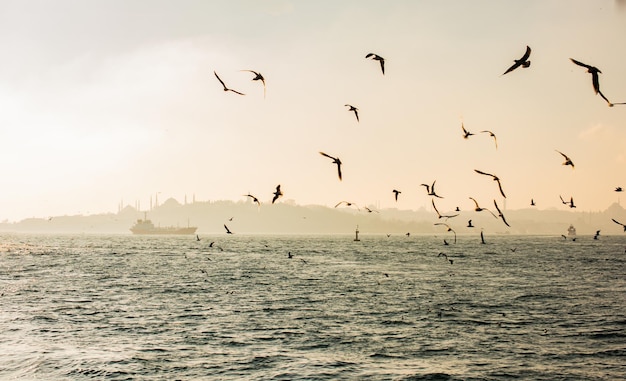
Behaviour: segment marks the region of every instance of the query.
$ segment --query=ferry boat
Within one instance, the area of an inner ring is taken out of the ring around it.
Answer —
[[[567,231],[568,231],[568,236],[576,236],[576,230],[574,226],[570,224],[570,225]]]
[[[144,235],[179,235],[194,234],[198,228],[189,226],[185,227],[179,227],[169,226],[165,227],[155,226],[152,221],[146,218],[144,213],[144,219],[138,219],[134,225],[130,229],[133,234]]]

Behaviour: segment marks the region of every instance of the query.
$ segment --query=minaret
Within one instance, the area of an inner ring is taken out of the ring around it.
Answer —
[[[355,231],[355,237],[354,241],[360,241],[359,237],[359,233],[358,224]]]

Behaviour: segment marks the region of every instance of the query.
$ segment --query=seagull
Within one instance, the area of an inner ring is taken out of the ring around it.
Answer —
[[[225,223],[224,225],[225,230],[226,228],[226,233],[229,234],[233,234],[229,229]]]
[[[454,236],[454,242],[456,245],[456,233],[448,224],[444,223],[434,223],[434,225],[442,225],[446,227],[448,232],[453,232]]]
[[[245,194],[247,195],[243,195],[251,198],[253,202],[257,203],[257,204],[260,208],[260,201],[254,196],[250,194]]]
[[[570,208],[574,208],[577,206],[575,206],[573,201],[573,197],[570,197],[570,201],[566,201],[559,195],[560,198],[562,203],[565,205],[569,205]]]
[[[468,198],[472,200],[473,200],[475,204],[475,211],[479,212],[485,210],[492,214],[495,217],[493,218],[497,218],[497,216],[492,212],[488,209],[479,207],[478,203],[477,202],[474,198],[470,197]]]
[[[571,165],[574,170],[574,164],[570,158],[568,156],[561,152],[557,150],[554,150],[559,153],[563,156],[565,160],[562,164],[563,165]]]
[[[393,192],[395,197],[395,201],[397,202],[398,196],[401,192],[402,191],[399,191],[395,189],[391,191]]]
[[[428,195],[440,198],[444,198],[443,197],[436,194],[435,189],[435,185],[436,179],[430,186],[427,184],[422,184],[420,185],[426,187],[426,188]]]
[[[599,234],[600,236],[600,230],[597,230],[594,236],[594,240],[598,240]]]
[[[431,199],[431,202],[434,209],[437,214],[439,219],[444,218],[452,218],[458,216],[458,214],[450,215],[441,215],[435,205],[434,200],[435,199]]]
[[[376,54],[372,53],[368,53],[365,58],[370,58],[370,56],[372,60],[378,60],[380,63],[381,68],[383,76],[385,74],[384,63],[385,63],[385,59],[382,57]]]
[[[472,219],[468,220],[468,224],[467,226],[468,228],[472,228],[475,226],[472,224],[472,220],[470,220]]]
[[[481,240],[481,244],[486,244],[485,240],[484,239],[484,235],[482,229],[480,233]]]
[[[505,71],[502,75],[504,75],[512,71],[521,66],[524,68],[528,68],[532,62],[528,60],[528,59],[531,53],[531,48],[527,45],[526,50],[526,51],[522,57],[518,60],[514,60],[515,63]]]
[[[223,248],[219,246],[214,246],[215,242],[216,241],[212,241],[209,245],[209,247],[213,248],[214,247],[215,247],[221,251],[223,251]],[[233,234],[229,232],[227,227],[226,230],[227,228],[227,234]]]
[[[615,190],[615,192],[623,192],[623,191],[622,187],[616,187]]]
[[[619,225],[620,225],[624,228],[624,232],[626,232],[626,225],[622,223],[617,221],[618,220],[612,219],[612,221]]]
[[[581,62],[571,58],[570,59],[573,63],[579,66],[587,68],[587,72],[592,74],[592,82],[595,94],[600,94],[601,97],[607,102],[610,107],[614,106],[604,95],[600,90],[599,82],[599,78],[598,74],[602,72],[597,68],[593,66],[585,64]]]
[[[484,130],[479,132],[483,133],[487,133],[492,137],[493,137],[495,144],[496,150],[498,147],[496,135],[492,132],[488,130]]]
[[[468,136],[474,135],[474,134],[465,129],[464,126],[463,121],[462,124],[462,130],[464,135],[463,136],[464,139],[468,139],[470,137]]]
[[[319,153],[324,156],[329,158],[333,160],[333,163],[337,164],[338,174],[339,179],[341,182],[342,178],[341,165],[342,163],[338,157],[336,158],[329,155],[325,153],[320,151]]]
[[[359,210],[361,209],[354,203],[346,201],[341,201],[334,206],[336,209],[339,205],[344,204],[349,207],[350,206],[354,205]]]
[[[370,209],[371,208],[365,207],[363,208],[369,213],[370,213],[374,212],[379,213],[379,211]]]
[[[536,205],[534,201],[535,200],[531,198],[531,203],[530,204],[531,206],[535,206]]]
[[[359,121],[358,108],[355,107],[349,104],[345,104],[346,107],[349,107],[349,110],[347,111],[353,111],[357,120],[358,123]]]
[[[231,91],[237,94],[242,95],[246,95],[242,93],[232,89],[227,88],[227,87],[223,81],[220,78],[214,70],[214,74],[215,76],[219,81],[222,85],[225,92],[227,91]]]
[[[503,221],[506,226],[510,227],[510,226],[507,222],[503,214],[497,204],[496,200],[494,198],[494,204],[499,216]]]
[[[272,194],[274,194],[274,196],[272,200],[272,204],[274,204],[277,199],[282,196],[283,196],[283,194],[280,188],[281,187],[280,183],[278,186],[277,184],[276,191]]]
[[[264,90],[264,97],[265,99],[266,89],[266,85],[265,80],[262,74],[258,72],[251,70],[243,70],[241,71],[245,71],[253,73],[256,76],[251,80],[255,81],[259,80],[262,82]]]
[[[196,235],[196,241],[200,241],[201,240],[199,236],[200,235]]]
[[[476,172],[483,175],[491,176],[495,182],[496,181],[498,184],[499,190],[501,194],[505,199],[506,197],[506,196],[503,191],[501,186],[500,179],[495,175],[480,171],[480,170],[475,169],[475,173]]]

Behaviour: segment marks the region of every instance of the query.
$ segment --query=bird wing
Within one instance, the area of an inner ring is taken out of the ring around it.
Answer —
[[[385,74],[385,70],[384,63],[385,63],[384,59],[380,59],[380,64],[383,76]]]
[[[612,218],[612,221],[616,223],[617,224],[622,225],[620,226],[625,226],[624,224]]]
[[[475,169],[475,173],[476,172],[480,174],[490,176],[494,178],[495,178],[497,177],[493,175],[479,170]]]
[[[215,76],[222,85],[224,88],[224,89],[228,90],[228,89],[225,84],[217,74],[215,70],[214,73]]]
[[[579,66],[581,66],[591,70],[596,70],[598,69],[594,67],[583,63],[572,58],[569,59],[575,64]]]
[[[227,89],[227,90],[235,93],[241,95],[245,95],[245,94],[235,90],[231,89]]]
[[[528,46],[527,45],[525,53],[520,60],[521,61],[526,61],[529,57],[531,53],[531,48]]]
[[[503,191],[501,184],[501,182],[496,177],[496,181],[498,184],[499,190],[501,194],[505,199],[506,197],[506,196]]]
[[[224,224],[224,228],[225,228],[227,233],[231,233],[231,232],[227,226],[228,225]]]
[[[440,219],[441,217],[441,216],[438,210],[435,205],[434,200],[435,199],[431,199],[432,205],[437,214]]]
[[[337,162],[338,176],[340,181],[342,180],[341,163],[339,162]]]
[[[474,204],[475,202],[476,208],[479,208],[479,206],[477,202],[474,198],[470,197],[468,198],[472,200],[473,200]]]
[[[520,66],[522,65],[523,61],[519,60],[520,61],[515,61],[515,63],[506,70],[502,75],[504,75],[514,70]]]
[[[600,91],[599,79],[598,72],[596,71],[594,71],[590,74],[592,74],[592,82],[595,93],[598,94]],[[603,97],[604,99],[604,96]],[[608,100],[607,101],[608,103]]]
[[[561,152],[557,150],[555,151],[559,153],[565,158],[566,161],[570,160],[568,161],[572,161],[571,160],[568,156]]]
[[[376,56],[376,54],[372,53],[368,53],[365,57],[365,58],[369,58],[373,56]]]
[[[320,151],[319,153],[324,156],[332,159],[335,160],[335,158],[325,153]]]

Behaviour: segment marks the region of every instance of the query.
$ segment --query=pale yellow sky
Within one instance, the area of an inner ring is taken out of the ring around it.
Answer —
[[[570,57],[599,68],[601,91],[614,102],[626,102],[626,48],[620,39],[626,35],[626,10],[615,1],[305,1],[0,1],[0,42],[4,56],[0,66],[0,220],[80,213],[115,212],[119,201],[148,207],[150,197],[207,200],[241,200],[249,192],[268,202],[276,185],[281,183],[285,198],[300,204],[334,205],[340,200],[404,209],[429,208],[430,200],[421,184],[437,181],[438,209],[472,208],[471,195],[484,205],[499,197],[496,183],[474,172],[474,168],[499,175],[507,197],[507,209],[526,208],[533,197],[540,208],[564,208],[558,197],[574,197],[578,211],[599,211],[618,200],[617,186],[626,187],[626,105],[611,108],[593,91],[590,73],[569,61]],[[525,50],[526,44],[532,48],[531,67],[500,76]],[[334,165],[318,151],[341,157],[345,179],[339,183]],[[245,69],[260,71],[268,82],[266,99],[260,84]],[[364,58],[370,51],[386,58],[384,77],[377,62]],[[247,94],[224,93],[213,73],[214,69],[228,86]],[[570,156],[577,168],[564,167],[557,149]],[[463,140],[460,122],[477,135]],[[347,109],[346,102],[359,108],[360,122]],[[498,137],[497,151],[490,137],[481,130],[492,130]],[[403,192],[395,203],[392,188]]]

